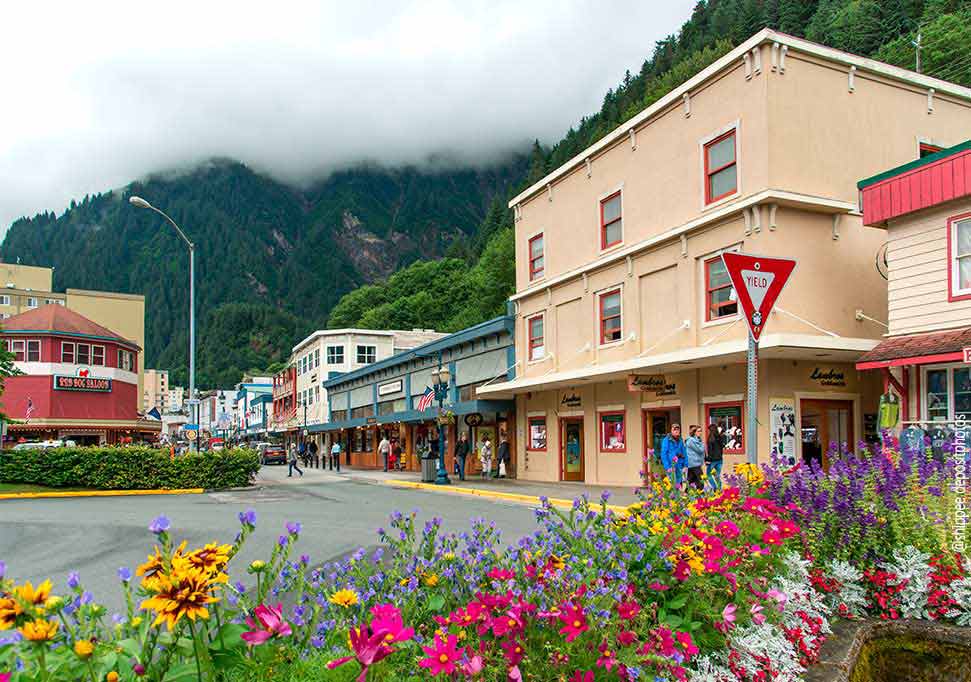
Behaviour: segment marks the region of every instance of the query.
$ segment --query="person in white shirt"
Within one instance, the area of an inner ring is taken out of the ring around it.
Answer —
[[[491,474],[492,468],[493,448],[489,437],[487,435],[484,439],[480,447],[479,454],[480,460],[482,467],[482,476],[487,479]]]
[[[389,458],[391,446],[387,436],[383,436],[378,446],[378,450],[383,459],[383,467],[384,473],[388,471]]]

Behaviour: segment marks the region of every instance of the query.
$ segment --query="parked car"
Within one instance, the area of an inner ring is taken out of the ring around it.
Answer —
[[[281,445],[268,445],[262,449],[261,456],[261,461],[264,465],[269,464],[286,464],[287,460],[287,454],[285,448]]]

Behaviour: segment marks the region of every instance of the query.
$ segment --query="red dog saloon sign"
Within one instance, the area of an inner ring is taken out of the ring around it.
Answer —
[[[774,305],[795,267],[796,261],[791,259],[771,258],[736,252],[725,252],[722,258],[734,288],[738,301],[755,341],[758,341]]]
[[[53,375],[53,389],[58,390],[94,392],[110,392],[112,389],[112,379],[86,376],[75,376]]]

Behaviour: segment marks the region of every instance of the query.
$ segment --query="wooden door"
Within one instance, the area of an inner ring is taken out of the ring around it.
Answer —
[[[561,479],[567,481],[584,481],[584,451],[583,418],[563,418],[561,422],[560,434],[561,464]]]
[[[853,402],[844,400],[803,400],[800,402],[802,458],[805,464],[815,461],[826,470],[829,465],[829,453],[834,445],[838,449],[844,443],[851,452],[855,449],[853,427],[854,423]]]

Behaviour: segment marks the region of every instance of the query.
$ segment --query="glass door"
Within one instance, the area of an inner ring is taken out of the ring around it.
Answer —
[[[830,452],[838,452],[845,446],[850,451],[854,451],[853,428],[853,401],[825,400],[802,400],[800,404],[801,412],[801,438],[803,462],[808,465],[813,462],[824,469],[828,469]]]
[[[581,418],[565,419],[561,421],[562,479],[568,481],[584,481],[583,428],[583,422]]]

